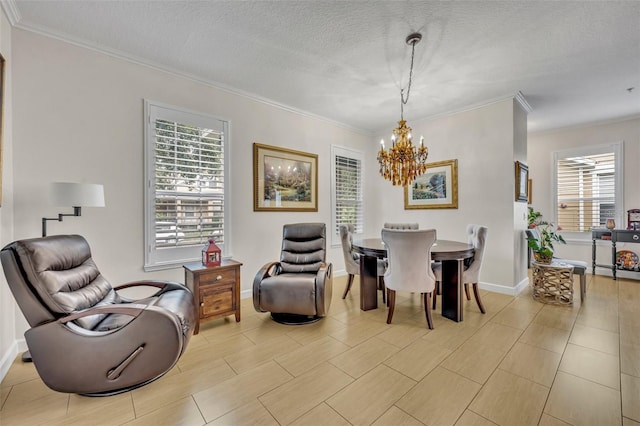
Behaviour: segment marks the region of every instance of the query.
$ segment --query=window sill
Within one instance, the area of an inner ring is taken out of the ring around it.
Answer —
[[[184,260],[175,262],[159,264],[146,265],[145,264],[143,268],[145,272],[150,272],[162,270],[175,269],[180,268],[186,263],[187,263],[199,260],[200,259],[186,259]]]
[[[182,266],[188,263],[199,262],[202,260],[199,258],[192,258],[188,259],[183,259],[169,262],[154,264],[144,265],[143,270],[146,272],[150,272],[162,270],[175,269],[182,268]],[[223,256],[222,259],[225,260],[232,259],[232,256]]]

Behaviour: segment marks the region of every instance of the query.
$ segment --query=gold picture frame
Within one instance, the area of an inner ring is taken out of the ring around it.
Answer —
[[[254,211],[283,211],[318,212],[318,155],[284,148],[254,143],[253,148],[254,170]]]
[[[520,202],[528,202],[528,166],[527,166],[519,161],[515,161],[515,201]]]
[[[409,185],[404,188],[404,209],[458,209],[458,170],[457,159],[436,162],[427,164],[427,170],[423,175],[419,176]]]

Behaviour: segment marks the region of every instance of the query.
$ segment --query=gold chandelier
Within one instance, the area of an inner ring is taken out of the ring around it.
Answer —
[[[424,145],[424,138],[420,137],[420,147],[414,146],[412,142],[411,128],[407,126],[403,116],[403,108],[408,101],[411,87],[414,58],[415,44],[421,41],[422,35],[419,33],[412,33],[406,39],[406,43],[412,46],[411,64],[406,94],[406,99],[404,96],[404,89],[401,89],[401,119],[398,123],[398,127],[394,129],[391,137],[392,145],[388,150],[385,149],[384,140],[381,140],[381,147],[377,159],[380,165],[380,174],[394,185],[408,186],[416,177],[425,173],[427,169],[426,162],[428,155],[428,150]]]

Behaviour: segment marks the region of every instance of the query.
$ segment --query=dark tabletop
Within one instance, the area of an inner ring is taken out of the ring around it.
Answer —
[[[431,250],[433,260],[455,260],[468,258],[473,256],[474,252],[473,245],[463,242],[447,240],[436,240]],[[368,239],[354,240],[352,246],[354,251],[360,254],[382,258],[386,257],[386,248],[383,243],[381,238],[366,238]]]

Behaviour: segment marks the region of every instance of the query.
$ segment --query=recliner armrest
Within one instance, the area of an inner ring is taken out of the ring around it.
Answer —
[[[179,289],[183,290],[187,288],[180,283],[170,281],[152,280],[139,280],[121,284],[113,288],[117,291],[122,289],[140,286],[155,287],[161,289],[153,296],[165,293],[163,292]]]
[[[317,282],[325,281],[327,277],[328,278],[331,278],[332,272],[332,264],[330,263],[322,263],[316,275],[317,278]]]
[[[257,273],[254,279],[253,284],[253,298],[254,308],[259,312],[264,312],[260,307],[260,283],[265,279],[271,276],[277,275],[281,272],[281,267],[280,262],[269,262],[264,265]]]
[[[129,315],[135,318],[144,310],[148,308],[148,305],[140,304],[114,304],[94,307],[79,311],[61,318],[56,321],[62,324],[88,316],[110,314],[116,314]]]
[[[277,275],[281,272],[281,267],[280,262],[268,262],[259,270],[254,279],[254,285],[258,283],[268,277]]]
[[[324,317],[328,311],[331,303],[332,293],[332,264],[323,262],[320,267],[316,275],[316,311],[318,316]]]

